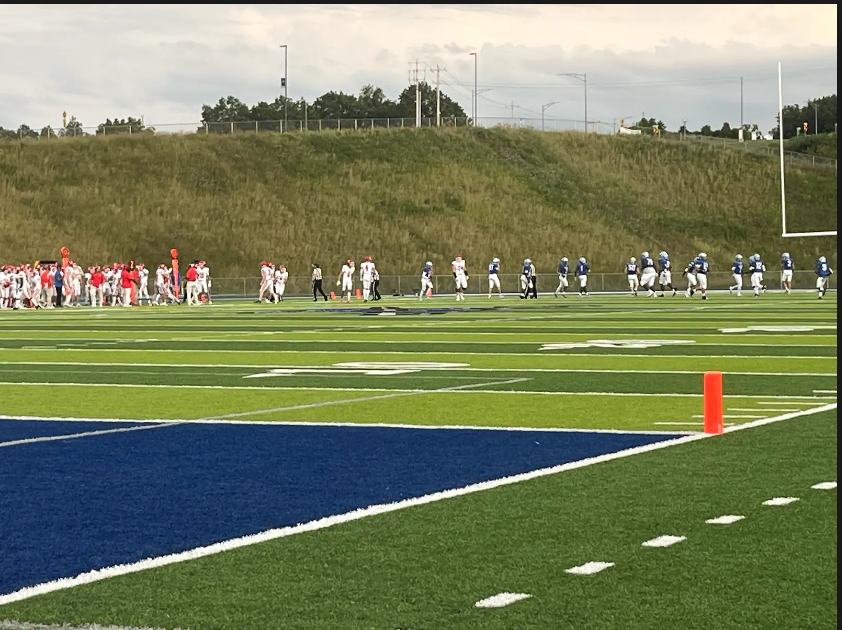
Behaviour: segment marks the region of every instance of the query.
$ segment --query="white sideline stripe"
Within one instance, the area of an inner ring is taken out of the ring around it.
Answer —
[[[22,382],[0,381],[0,386],[73,386],[147,389],[241,390],[274,392],[285,391],[388,392],[404,394],[419,394],[448,393],[454,391],[466,394],[500,394],[556,396],[598,396],[639,397],[702,398],[702,393],[660,393],[656,394],[632,392],[601,392],[597,391],[581,392],[516,390],[457,390],[453,388],[435,389],[370,388],[306,387],[279,387],[200,385],[181,385],[122,383],[56,382]],[[802,400],[811,401],[824,401],[835,400],[835,397],[817,395],[799,396],[747,395],[734,394],[722,396],[726,399],[779,399],[778,402],[761,402],[757,404],[787,404],[782,401],[808,405],[824,405],[826,402],[802,402]],[[473,388],[492,385],[527,381],[533,379],[524,378],[497,382],[471,384]],[[368,400],[368,398],[360,398],[354,400]]]
[[[641,546],[652,548],[661,548],[668,547],[686,540],[685,536],[662,535],[650,540],[643,542]]]
[[[813,390],[814,395],[815,394],[837,394],[837,390]]]
[[[811,485],[811,489],[820,490],[831,490],[837,488],[837,481],[830,481],[828,482],[824,482],[818,483],[812,486]]]
[[[723,415],[723,418],[728,419],[758,419],[765,418],[768,416],[756,415]],[[696,414],[691,417],[696,418],[704,418],[704,415]]]
[[[0,448],[53,441],[61,441],[86,437],[96,436],[159,428],[174,426],[181,423],[177,422],[170,422],[162,424],[158,423],[154,424],[146,424],[142,426],[120,428],[85,432],[73,434],[28,438],[19,440],[4,442],[0,442]]]
[[[467,352],[445,351],[424,352],[402,351],[384,351],[366,350],[361,354],[372,355],[405,355],[417,357],[421,355],[445,355],[495,357],[528,357],[533,358],[537,356],[607,358],[621,358],[625,357],[655,359],[663,358],[668,359],[676,358],[681,359],[742,359],[751,360],[755,359],[798,360],[837,360],[837,356],[798,356],[794,357],[785,355],[716,355],[712,354],[694,355],[583,353],[563,353],[551,354],[523,353]],[[320,354],[341,355],[343,352],[332,350],[234,350],[188,349],[157,349],[149,350],[145,348],[86,348],[60,348],[64,352],[134,352],[139,351],[162,353],[177,353],[192,354],[199,353],[228,354],[270,354],[274,355],[293,354]],[[34,346],[29,348],[19,348],[32,350],[53,349],[55,347]],[[694,347],[703,345],[694,343]],[[716,345],[733,345],[731,344],[712,344]]]
[[[52,365],[75,366],[136,367],[183,368],[236,369],[323,369],[335,367],[324,365],[295,365],[215,364],[103,362],[61,361],[0,361],[0,365],[26,365],[39,366]],[[462,367],[458,368],[432,367],[423,367],[421,371],[495,372],[559,373],[632,374],[640,374],[640,370],[590,369],[560,368],[484,368]],[[762,371],[723,371],[723,374],[753,376],[837,377],[836,373],[767,372]],[[645,370],[649,374],[662,374],[703,375],[703,370]],[[814,393],[836,393],[836,391],[814,390]]]
[[[723,525],[729,525],[737,522],[741,520],[745,519],[745,516],[739,515],[724,515],[719,517],[709,519],[705,521],[706,524]]]
[[[600,572],[608,568],[615,566],[615,563],[611,562],[591,561],[582,565],[570,568],[565,570],[565,573],[576,575],[592,575]]]
[[[398,423],[327,422],[309,421],[274,421],[223,419],[128,419],[106,418],[52,417],[9,415],[0,415],[0,425],[4,420],[27,421],[70,422],[137,423],[213,424],[247,426],[268,426],[291,427],[301,426],[312,427],[370,428],[411,429],[440,430],[471,430],[521,432],[540,432],[639,435],[669,435],[680,436],[687,435],[688,432],[647,430],[595,429],[588,428],[534,427],[471,425],[433,425]]]
[[[767,506],[785,506],[800,500],[798,497],[775,497],[777,498],[770,499],[763,502],[762,505]]]
[[[632,448],[578,461],[524,473],[412,498],[389,504],[381,504],[293,526],[269,530],[249,536],[236,538],[183,552],[142,560],[134,563],[109,567],[24,588],[8,594],[0,595],[0,606],[44,594],[167,565],[178,563],[301,533],[315,531],[364,518],[505,486],[619,459],[713,437],[709,434],[700,433]],[[726,433],[752,428],[836,409],[838,403],[831,403],[822,407],[764,419],[726,428]]]
[[[788,412],[798,411],[798,409],[788,408],[766,408],[762,409],[750,408],[735,408],[728,408],[727,411],[742,412],[756,412],[760,411],[769,412],[777,412],[781,413]]]
[[[527,381],[531,379],[521,378],[501,381],[463,385],[431,390],[422,390],[406,391],[374,396],[313,403],[242,412],[207,417],[202,420],[213,420],[244,417],[272,413],[323,407],[342,404],[367,401],[389,399],[426,393],[452,392],[487,386],[511,384]]]
[[[480,608],[501,608],[525,599],[532,597],[530,594],[502,592],[496,595],[480,600],[475,603],[475,607]]]
[[[147,627],[141,628],[125,626],[117,626],[109,625],[105,626],[97,624],[88,624],[81,626],[71,626],[66,624],[54,625],[39,624],[12,620],[0,620],[0,630],[165,630],[160,628],[151,628]],[[185,628],[175,628],[172,630],[188,630]]]

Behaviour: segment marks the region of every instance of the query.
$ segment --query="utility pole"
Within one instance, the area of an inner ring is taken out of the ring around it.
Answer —
[[[574,78],[579,80],[583,82],[584,88],[584,116],[585,114],[584,129],[587,134],[588,128],[587,129],[588,122],[588,103],[587,92],[588,94],[587,85],[587,74],[571,73],[563,73],[558,76],[564,76]]]
[[[283,131],[288,131],[288,78],[287,80],[288,72],[288,45],[280,45],[280,48],[284,48],[284,75],[282,79],[282,86],[284,89],[284,127]]]
[[[744,91],[743,86],[744,82],[743,79],[743,75],[740,78],[740,129],[742,129],[744,125]]]
[[[421,127],[422,114],[421,103],[421,93],[419,77],[419,62],[416,58],[415,67],[415,76],[416,98],[416,127],[419,128]]]
[[[813,104],[814,108],[815,118],[814,135],[818,135],[818,106],[817,101],[814,100]]]
[[[477,126],[478,93],[477,88],[478,85],[477,80],[477,72],[478,64],[477,60],[478,56],[477,52],[473,52],[468,54],[474,57],[474,86],[472,108],[472,125]]]
[[[437,127],[441,125],[441,103],[440,80],[440,70],[446,70],[446,68],[440,68],[437,64],[436,71],[436,125]]]
[[[511,106],[511,118],[514,119],[515,117],[514,113],[515,105],[514,101],[512,99]]]

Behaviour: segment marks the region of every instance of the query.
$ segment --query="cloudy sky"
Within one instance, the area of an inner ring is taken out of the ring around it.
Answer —
[[[289,96],[311,100],[330,89],[355,92],[366,83],[378,84],[393,98],[407,85],[409,64],[418,59],[429,83],[434,81],[433,67],[442,66],[442,89],[470,112],[474,73],[473,51],[478,52],[479,118],[507,120],[525,118],[539,119],[542,105],[557,102],[546,110],[547,118],[581,120],[584,116],[583,83],[562,73],[588,74],[588,119],[611,122],[620,118],[656,117],[675,130],[687,118],[689,127],[740,123],[740,76],[744,77],[744,122],[771,129],[777,107],[777,61],[783,61],[785,104],[837,92],[837,5],[471,5],[451,4],[375,5],[20,5],[0,4],[0,127],[60,125],[62,110],[93,127],[108,117],[144,116],[147,123],[166,129],[163,123],[195,123],[203,106],[231,93],[250,104],[279,95],[284,56],[279,44],[289,46]]]

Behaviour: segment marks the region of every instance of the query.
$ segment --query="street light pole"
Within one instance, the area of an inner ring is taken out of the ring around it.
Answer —
[[[478,73],[477,75],[478,61],[477,63],[478,56],[477,52],[473,52],[469,54],[474,57],[474,94],[472,106],[472,116],[473,126],[476,126],[477,122],[478,96],[477,85],[477,81]]]
[[[577,79],[583,82],[584,86],[584,98],[585,132],[587,132],[588,116],[588,103],[587,74],[569,73],[563,73],[558,75],[561,76],[571,77]]]
[[[280,45],[280,48],[284,48],[284,75],[282,79],[282,86],[284,89],[284,131],[288,130],[288,53],[288,45]]]
[[[546,130],[545,129],[545,111],[550,107],[553,105],[560,103],[558,102],[550,102],[552,103],[548,103],[541,106],[541,111],[542,131]]]

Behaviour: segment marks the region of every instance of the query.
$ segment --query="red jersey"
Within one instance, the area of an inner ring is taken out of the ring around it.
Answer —
[[[131,289],[133,285],[132,280],[132,273],[125,269],[121,270],[121,287],[124,289]]]
[[[98,288],[103,284],[104,280],[104,274],[98,270],[91,275],[91,283],[93,287]]]
[[[186,276],[187,281],[191,282],[195,282],[197,278],[197,272],[194,266],[187,269]]]

